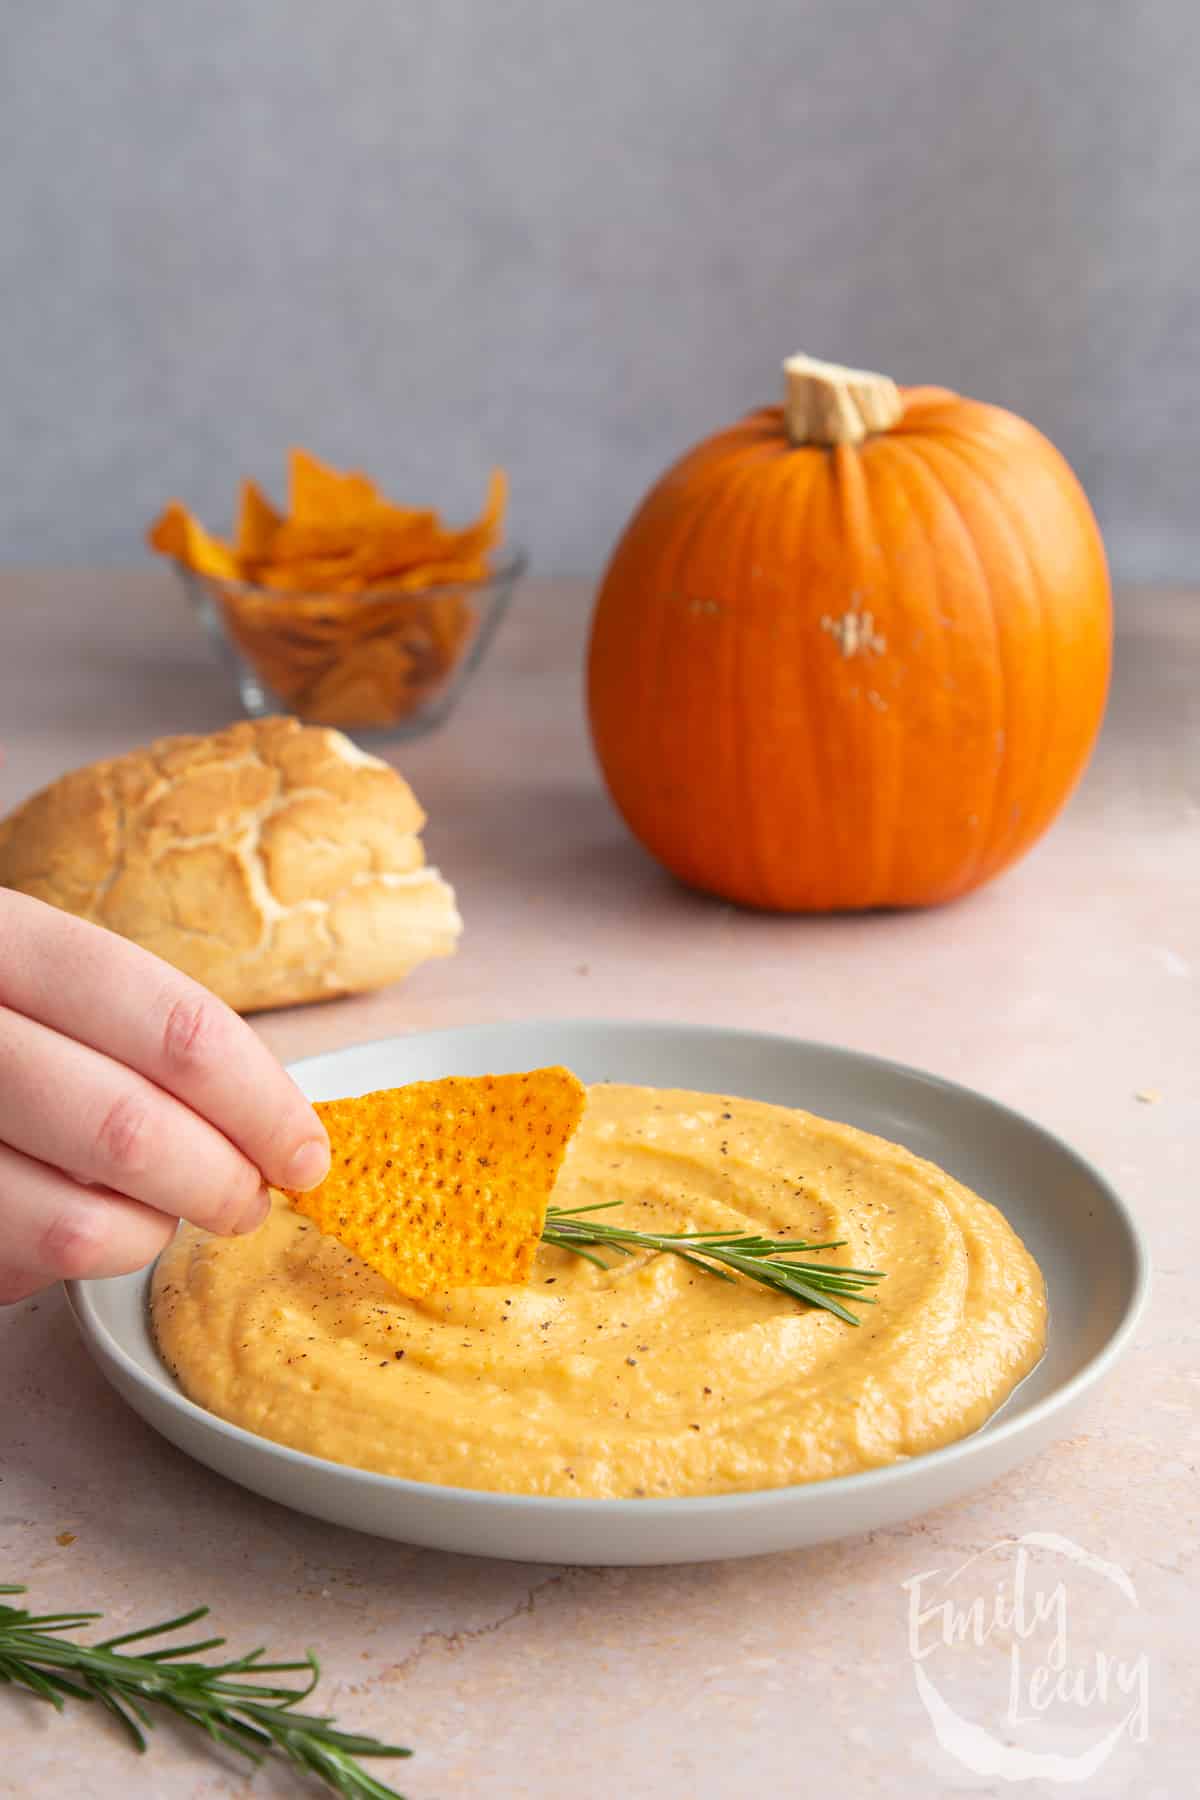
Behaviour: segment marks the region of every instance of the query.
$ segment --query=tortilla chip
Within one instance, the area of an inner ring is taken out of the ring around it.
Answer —
[[[321,526],[355,526],[384,502],[373,482],[360,471],[339,472],[304,449],[295,446],[289,453],[289,514],[294,521]]]
[[[247,477],[241,483],[239,510],[236,538],[236,554],[243,563],[265,561],[273,555],[273,546],[282,523],[281,517],[259,486]]]
[[[507,502],[508,492],[507,475],[502,468],[494,468],[491,474],[483,512],[474,524],[452,533],[454,554],[463,557],[479,554],[493,546],[499,535]]]
[[[230,546],[207,532],[179,501],[171,501],[147,533],[147,541],[151,547],[178,560],[196,572],[222,579],[239,579],[239,568],[237,560]]]
[[[292,561],[275,561],[253,565],[253,582],[265,589],[314,596],[348,591],[344,584],[354,580],[352,558],[344,553],[325,557],[316,556]]]
[[[408,592],[419,592],[433,588],[463,584],[472,584],[486,581],[489,572],[487,563],[482,557],[464,562],[450,561],[427,564],[408,569],[390,578],[387,584],[388,591],[393,593]]]
[[[331,1171],[321,1186],[304,1194],[285,1190],[294,1208],[338,1240],[403,1293],[416,1297],[447,1287],[504,1285],[528,1280],[559,1167],[583,1111],[586,1090],[566,1068],[552,1067],[514,1075],[445,1078],[315,1105],[331,1139]]]

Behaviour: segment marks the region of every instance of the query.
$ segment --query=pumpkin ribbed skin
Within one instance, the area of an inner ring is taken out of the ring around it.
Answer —
[[[1027,850],[1049,825],[1080,776],[1103,717],[1111,654],[1111,597],[1102,540],[1084,493],[1064,459],[1034,427],[1012,414],[938,389],[908,390],[898,425],[855,446],[793,446],[780,409],[767,407],[692,449],[649,493],[618,544],[597,597],[589,654],[588,699],[594,745],[614,801],[643,845],[684,882],[751,906],[795,912],[935,904],[976,888]]]

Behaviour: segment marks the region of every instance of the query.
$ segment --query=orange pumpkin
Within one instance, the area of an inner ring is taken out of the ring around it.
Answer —
[[[597,598],[589,655],[589,706],[594,745],[614,800],[640,842],[683,881],[753,907],[803,912],[943,902],[978,886],[1026,851],[1056,816],[1082,771],[1103,717],[1111,655],[1111,596],[1101,536],[1082,489],[1061,454],[1031,425],[1013,414],[936,388],[898,389],[887,379],[797,357],[787,362],[787,404],[761,410],[697,446],[655,484],[619,541]]]

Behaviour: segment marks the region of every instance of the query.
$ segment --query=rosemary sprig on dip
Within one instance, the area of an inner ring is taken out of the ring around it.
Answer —
[[[633,1230],[584,1217],[620,1204],[619,1200],[572,1208],[548,1207],[541,1241],[586,1258],[602,1268],[610,1267],[591,1247],[604,1247],[620,1255],[630,1255],[637,1249],[672,1253],[722,1280],[733,1281],[735,1273],[815,1307],[823,1308],[853,1326],[860,1322],[841,1302],[840,1296],[857,1304],[875,1304],[873,1297],[860,1291],[883,1279],[884,1272],[793,1260],[800,1253],[825,1252],[843,1247],[845,1239],[819,1243],[798,1239],[770,1239],[755,1234],[714,1232],[656,1233]]]
[[[154,1725],[146,1706],[162,1706],[257,1765],[272,1753],[320,1781],[343,1800],[403,1800],[399,1794],[361,1769],[358,1757],[408,1757],[409,1750],[336,1729],[333,1718],[293,1710],[315,1689],[321,1671],[311,1650],[299,1661],[267,1663],[260,1648],[224,1662],[202,1663],[193,1659],[226,1643],[221,1636],[126,1654],[119,1647],[181,1630],[208,1615],[204,1606],[164,1622],[118,1635],[91,1646],[63,1636],[103,1616],[91,1611],[35,1615],[25,1609],[0,1603],[0,1684],[14,1684],[62,1709],[65,1697],[97,1701],[119,1721],[139,1753],[148,1749],[145,1731]],[[308,1677],[301,1687],[265,1681],[261,1677],[302,1672]],[[23,1594],[21,1585],[0,1584],[0,1594]]]

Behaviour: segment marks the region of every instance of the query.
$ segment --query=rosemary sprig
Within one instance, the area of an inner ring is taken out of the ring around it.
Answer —
[[[194,1661],[202,1653],[222,1648],[226,1640],[216,1636],[127,1654],[120,1647],[184,1629],[208,1615],[203,1606],[164,1622],[111,1637],[98,1644],[82,1644],[67,1636],[103,1615],[84,1611],[36,1616],[23,1608],[0,1603],[0,1684],[14,1684],[62,1709],[65,1697],[96,1701],[117,1719],[139,1753],[147,1749],[146,1731],[154,1725],[147,1706],[162,1706],[256,1765],[272,1754],[323,1782],[327,1789],[344,1800],[403,1800],[403,1796],[362,1770],[358,1757],[408,1757],[409,1750],[336,1729],[333,1718],[294,1710],[313,1691],[320,1677],[319,1663],[311,1650],[299,1661],[264,1663],[262,1648],[220,1663]],[[307,1679],[299,1686],[263,1681],[264,1677],[303,1672]],[[0,1584],[0,1594],[24,1594],[22,1585]]]
[[[873,1297],[860,1291],[885,1278],[883,1272],[794,1260],[800,1253],[825,1252],[843,1247],[844,1239],[821,1243],[795,1239],[769,1239],[755,1234],[711,1232],[657,1233],[632,1230],[582,1217],[622,1204],[613,1200],[574,1208],[548,1207],[542,1241],[586,1258],[602,1268],[611,1267],[588,1246],[603,1247],[625,1256],[637,1249],[669,1252],[721,1279],[733,1281],[734,1273],[811,1305],[827,1310],[853,1326],[860,1322],[841,1302],[843,1298],[855,1304],[875,1304]]]

